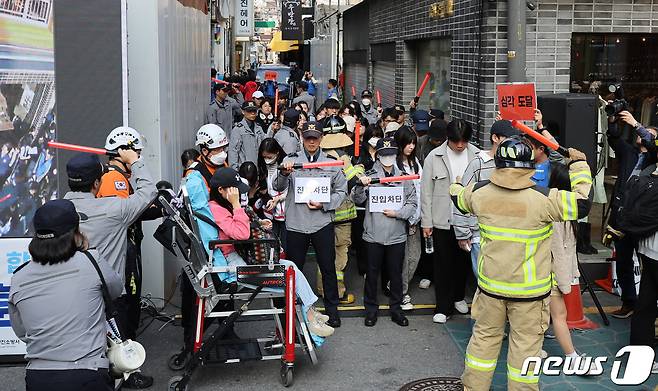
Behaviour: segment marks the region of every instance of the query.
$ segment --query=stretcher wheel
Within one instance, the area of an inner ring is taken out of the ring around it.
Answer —
[[[180,387],[179,385],[183,378],[183,376],[174,376],[168,381],[168,385],[167,390],[170,391],[187,391],[188,389],[187,385]]]
[[[293,383],[294,379],[293,372],[293,368],[288,366],[284,364],[284,365],[281,366],[280,375],[280,379],[284,387],[290,387]]]
[[[168,361],[168,368],[174,371],[179,371],[184,369],[188,362],[189,355],[185,352],[181,353],[175,354],[170,357]]]

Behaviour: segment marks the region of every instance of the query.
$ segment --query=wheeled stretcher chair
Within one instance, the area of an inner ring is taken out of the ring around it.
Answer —
[[[209,245],[211,250],[222,244],[232,244],[254,249],[241,254],[248,265],[220,267],[213,266],[212,255],[208,256],[200,239],[196,218],[204,216],[195,215],[191,209],[184,184],[182,190],[184,207],[178,210],[173,207],[160,195],[160,200],[166,212],[168,223],[162,225],[173,231],[171,243],[163,244],[184,260],[183,271],[197,295],[196,319],[193,344],[189,348],[191,354],[178,354],[171,357],[169,364],[171,369],[184,370],[183,375],[170,378],[167,390],[173,391],[187,390],[193,373],[198,367],[213,364],[231,364],[251,360],[281,360],[280,379],[284,386],[290,386],[293,381],[293,371],[297,349],[306,352],[314,365],[318,361],[313,341],[307,327],[295,294],[295,270],[291,267],[287,269],[279,263],[280,244],[276,237],[268,235],[243,241],[225,240],[213,240]],[[275,328],[274,336],[246,339],[225,339],[238,318],[242,320],[251,316],[260,319],[271,315]],[[238,290],[227,291],[219,278],[219,273],[236,273]],[[218,328],[209,333],[204,324],[215,319],[222,319]],[[216,306],[221,302],[233,302],[236,310],[226,310],[225,306]],[[265,308],[257,309],[249,308],[255,300],[263,302]]]

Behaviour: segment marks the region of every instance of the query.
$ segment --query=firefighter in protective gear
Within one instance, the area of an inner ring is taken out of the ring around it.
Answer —
[[[354,294],[346,292],[344,276],[344,271],[347,265],[349,248],[352,243],[351,223],[357,216],[356,206],[349,196],[347,197],[335,212],[334,222],[335,234],[335,247],[336,251],[335,266],[338,284],[339,300],[341,304],[352,304],[355,300]],[[363,165],[352,165],[350,155],[345,152],[344,148],[351,146],[353,142],[347,133],[346,125],[343,119],[336,115],[332,115],[323,121],[323,135],[321,147],[330,157],[344,161],[343,172],[348,182],[348,194],[360,178],[366,174]],[[317,290],[319,294],[323,296],[323,291],[321,275],[318,268]]]
[[[451,184],[450,193],[454,204],[462,213],[470,213],[477,217],[481,235],[481,250],[478,260],[478,291],[473,302],[472,313],[475,323],[465,357],[465,370],[462,377],[465,390],[486,391],[490,388],[500,349],[507,320],[510,324],[509,347],[507,359],[508,390],[539,390],[539,377],[534,375],[532,365],[527,374],[521,372],[525,358],[540,356],[544,331],[548,328],[549,311],[548,302],[552,285],[550,243],[553,221],[573,221],[588,215],[591,204],[591,174],[584,153],[569,148],[570,157],[569,168],[572,192],[550,189],[535,185],[531,178],[534,174],[533,150],[528,140],[517,135],[504,140],[496,151],[495,159],[496,167],[489,181],[483,181],[464,187],[460,184]]]

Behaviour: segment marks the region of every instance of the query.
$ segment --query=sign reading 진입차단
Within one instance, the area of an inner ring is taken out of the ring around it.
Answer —
[[[322,203],[329,203],[331,198],[331,178],[327,177],[297,177],[294,184],[295,192],[295,203],[306,203],[310,201]]]
[[[537,106],[535,87],[534,83],[527,83],[519,84],[515,83],[513,84],[501,84],[497,85],[498,107],[502,118],[506,120],[534,120],[535,110]]]
[[[369,194],[368,198],[369,202],[369,212],[381,212],[388,210],[396,211],[402,209],[404,202],[404,188],[401,186],[374,186],[369,188]]]

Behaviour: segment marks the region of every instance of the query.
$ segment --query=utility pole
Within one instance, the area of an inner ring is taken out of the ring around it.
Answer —
[[[526,2],[518,0],[507,0],[507,7],[508,29],[508,51],[507,55],[508,65],[508,82],[526,82],[526,76]]]

